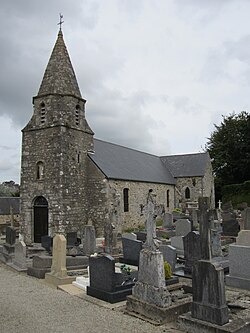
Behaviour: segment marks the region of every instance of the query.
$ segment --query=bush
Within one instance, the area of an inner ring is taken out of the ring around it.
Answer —
[[[170,265],[166,260],[164,263],[165,279],[170,279],[172,276],[172,270]]]
[[[234,208],[235,208],[240,204],[244,202],[246,202],[249,206],[250,204],[250,181],[247,181],[241,184],[237,184],[227,185],[223,187],[222,192],[222,199],[223,203],[231,201],[232,203]]]

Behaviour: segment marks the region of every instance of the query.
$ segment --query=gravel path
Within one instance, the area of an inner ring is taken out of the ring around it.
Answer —
[[[165,332],[169,333],[178,332],[169,326],[156,326],[125,314],[119,311],[110,310],[88,302],[80,298],[68,294],[64,292],[50,287],[41,280],[28,276],[23,273],[18,273],[1,263],[0,264],[0,332],[9,333],[46,333],[50,332],[71,333],[120,333],[124,332],[129,333],[161,333]]]

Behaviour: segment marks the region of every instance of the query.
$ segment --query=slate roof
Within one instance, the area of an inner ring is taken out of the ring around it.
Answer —
[[[160,157],[139,151],[111,143],[96,139],[94,139],[94,154],[88,154],[91,159],[104,174],[107,178],[112,179],[147,182],[152,183],[171,184],[175,184],[176,182],[168,169],[164,165],[160,158]]]
[[[81,94],[74,71],[66,46],[64,42],[62,31],[60,30],[54,47],[45,71],[43,79],[41,85],[39,89],[38,96],[50,94],[72,95],[81,98]]]
[[[165,166],[169,168],[170,171],[175,178],[178,177],[191,177],[204,176],[206,170],[207,164],[210,159],[209,155],[206,151],[205,153],[196,153],[192,154],[178,155],[162,156],[161,159]]]
[[[0,215],[10,215],[10,207],[12,207],[14,215],[19,214],[20,208],[20,198],[18,197],[0,197]]]

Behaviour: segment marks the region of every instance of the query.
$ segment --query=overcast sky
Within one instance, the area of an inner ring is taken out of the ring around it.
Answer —
[[[0,62],[1,66],[0,81],[0,181],[13,180],[19,183],[20,171],[21,131],[32,116],[32,97],[37,94],[44,72],[58,33],[59,11],[64,15],[63,34],[79,84],[83,98],[87,99],[86,117],[97,138],[120,144],[157,155],[162,155],[199,152],[203,151],[208,138],[214,129],[214,124],[220,124],[223,115],[250,109],[250,0],[244,0],[73,0],[52,0],[43,2],[36,0],[1,0],[0,21]]]

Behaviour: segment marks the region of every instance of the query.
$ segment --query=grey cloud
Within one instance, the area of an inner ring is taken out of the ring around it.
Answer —
[[[119,144],[129,146],[129,147],[141,150],[150,150],[153,145],[153,139],[150,133],[148,123],[152,126],[157,125],[153,118],[144,114],[144,107],[148,100],[154,99],[155,98],[145,91],[139,91],[130,96],[123,96],[120,91],[112,91],[107,89],[102,91],[103,93],[103,99],[101,104],[99,99],[96,103],[93,95],[93,101],[89,102],[87,108],[87,118],[95,133],[97,138],[104,139]]]
[[[250,84],[250,51],[249,47],[250,39],[250,34],[245,36],[236,41],[227,41],[221,44],[221,46],[215,49],[211,50],[207,57],[203,67],[201,71],[200,79],[205,82],[210,83],[215,83],[216,81],[224,79],[229,80],[236,80],[230,73],[230,61],[237,60],[243,64],[245,64],[247,68],[245,69],[244,73],[238,76],[237,79],[241,81],[241,84]]]

